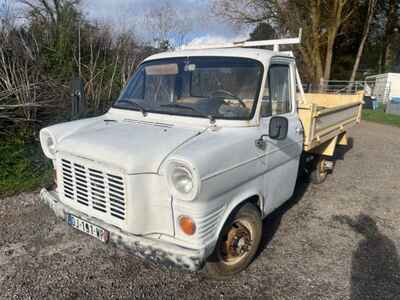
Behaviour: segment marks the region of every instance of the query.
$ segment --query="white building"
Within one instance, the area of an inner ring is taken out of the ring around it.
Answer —
[[[366,77],[365,81],[369,88],[371,92],[370,96],[375,96],[378,102],[387,103],[391,101],[393,97],[400,97],[400,73],[386,73],[384,74],[380,74]]]

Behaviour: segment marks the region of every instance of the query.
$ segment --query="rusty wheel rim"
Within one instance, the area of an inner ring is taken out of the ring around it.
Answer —
[[[321,159],[319,166],[319,173],[321,178],[325,177],[327,175],[327,171],[325,167],[325,159]]]
[[[224,235],[219,247],[219,251],[218,252],[220,260],[229,265],[236,264],[247,256],[252,246],[253,242],[253,233],[251,224],[246,220],[236,220],[231,226],[225,235]]]

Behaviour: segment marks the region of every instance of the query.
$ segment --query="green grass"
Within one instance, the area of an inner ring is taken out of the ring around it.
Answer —
[[[10,196],[22,192],[35,190],[42,186],[47,186],[51,184],[52,180],[52,168],[51,161],[45,158],[38,143],[26,143],[19,141],[8,141],[0,140],[0,197]]]
[[[391,114],[386,114],[382,106],[375,110],[367,109],[363,109],[362,114],[362,119],[366,121],[374,122],[389,125],[396,126],[400,127],[400,116]]]

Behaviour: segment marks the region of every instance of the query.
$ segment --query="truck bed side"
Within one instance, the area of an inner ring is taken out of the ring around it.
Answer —
[[[304,151],[309,152],[315,152],[319,154],[333,155],[333,151],[336,144],[341,142],[346,130],[360,122],[361,118],[362,102],[363,93],[358,93],[354,95],[346,95],[324,94],[321,93],[317,94],[304,94],[304,101],[300,101],[298,107],[298,113],[304,128]]]

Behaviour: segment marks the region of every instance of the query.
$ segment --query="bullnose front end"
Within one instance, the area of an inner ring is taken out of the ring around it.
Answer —
[[[194,270],[200,269],[205,259],[205,249],[198,243],[191,244],[180,238],[176,227],[177,221],[173,209],[173,198],[166,175],[158,172],[159,167],[171,151],[198,134],[198,130],[155,126],[151,124],[128,124],[121,122],[111,125],[105,125],[101,119],[97,124],[61,139],[56,136],[60,129],[45,128],[41,133],[41,141],[44,153],[53,161],[58,185],[54,191],[42,190],[41,199],[60,217],[68,221],[70,226],[72,221],[81,224],[80,230],[90,234],[104,230],[108,236],[102,239],[132,251],[140,256]],[[159,147],[155,145],[161,138],[163,145]],[[152,155],[152,149],[157,149],[157,155]],[[131,139],[125,139],[129,131]],[[153,147],[147,145],[152,141]],[[147,134],[145,138],[139,134]]]

